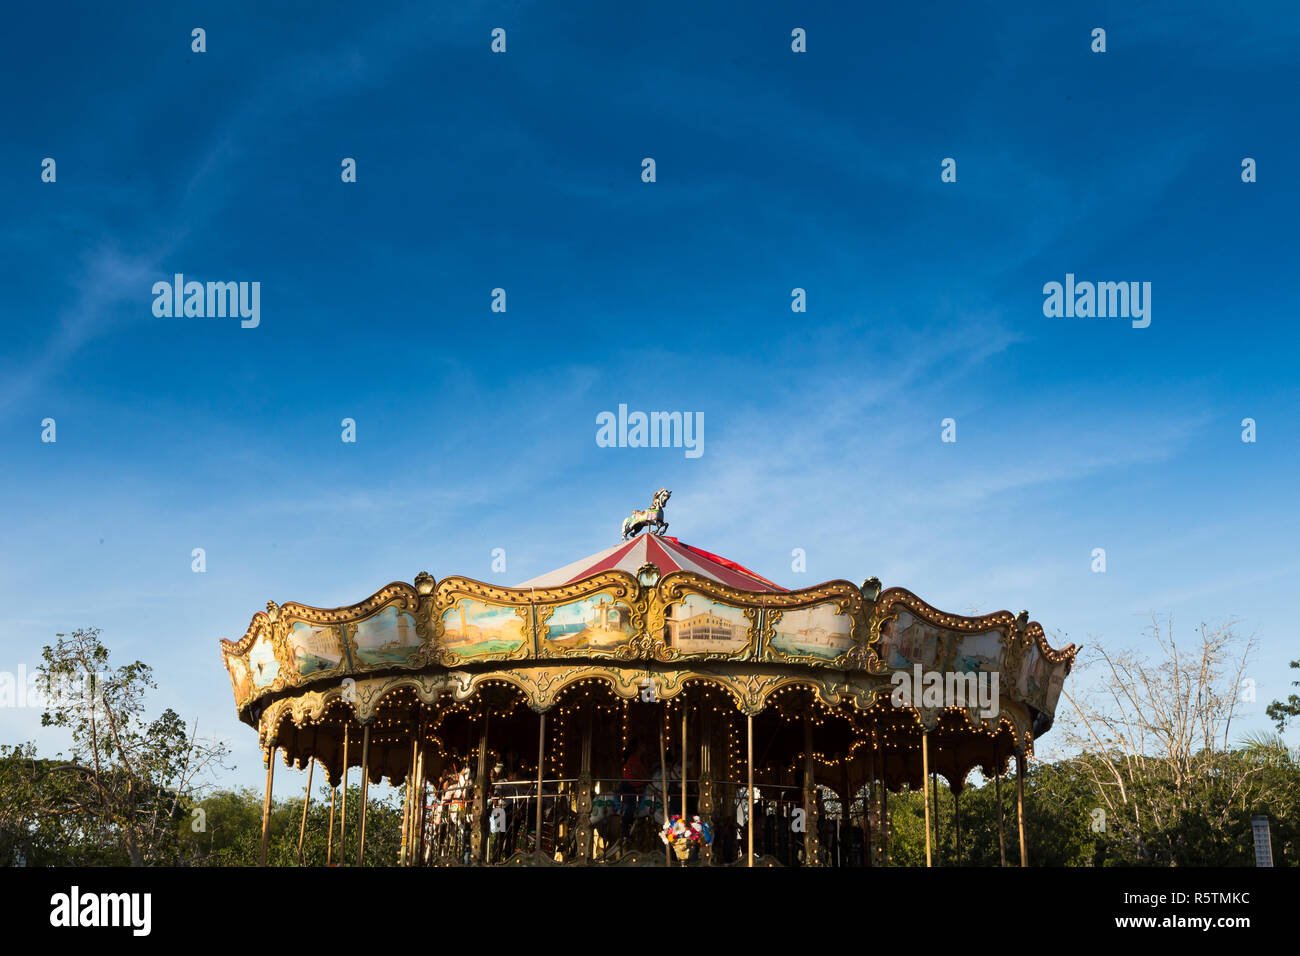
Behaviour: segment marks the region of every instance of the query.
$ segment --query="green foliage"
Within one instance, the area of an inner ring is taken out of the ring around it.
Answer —
[[[210,765],[220,765],[225,747],[199,740],[170,708],[151,721],[145,715],[146,696],[156,688],[150,667],[138,661],[114,669],[96,628],[57,635],[57,644],[43,648],[37,686],[46,701],[41,725],[68,730],[73,744],[67,757],[38,761],[31,745],[3,751],[5,796],[12,794],[11,811],[4,816],[0,848],[8,850],[9,858],[36,864],[49,860],[64,862],[151,864],[175,862],[177,827],[189,811],[197,776]]]
[[[30,743],[12,747],[0,745],[0,865],[67,866],[128,865],[130,861],[114,834],[79,812],[81,782],[74,776],[57,772],[63,763],[37,757],[34,746]]]
[[[1300,696],[1293,693],[1284,701],[1273,701],[1266,707],[1266,715],[1275,722],[1278,732],[1284,731],[1287,723],[1291,718],[1300,717]],[[1288,666],[1293,669],[1300,669],[1300,661],[1292,661]],[[1292,681],[1292,687],[1300,687],[1300,681]]]
[[[194,865],[219,866],[256,866],[260,862],[262,794],[247,789],[214,793],[195,804],[204,814],[195,817],[180,835],[182,858]],[[400,852],[401,807],[372,795],[367,806],[364,866],[396,866]],[[302,797],[273,800],[268,827],[268,866],[296,866],[303,805]],[[330,829],[330,788],[318,786],[308,807],[304,845],[304,866],[325,866]],[[340,842],[342,790],[336,790],[332,863],[355,865],[361,800],[360,785],[350,785],[347,802],[346,845]]]
[[[1201,788],[1184,788],[1180,798],[1172,777],[1144,776],[1130,798],[1145,805],[1175,806],[1175,799],[1187,799],[1186,809],[1169,814],[1162,826],[1152,822],[1138,831],[1116,826],[1095,788],[1088,754],[1050,764],[1031,763],[1025,779],[1025,828],[1030,866],[1254,866],[1254,848],[1251,817],[1262,812],[1270,818],[1274,866],[1300,866],[1300,758],[1278,741],[1266,746],[1251,746],[1215,754],[1212,776]],[[960,798],[962,866],[999,866],[996,789],[993,780],[964,789]],[[889,795],[891,865],[925,866],[924,804],[919,790]],[[938,837],[932,850],[936,865],[956,865],[954,798],[941,777],[938,798]],[[1008,867],[1019,865],[1014,769],[1002,782],[1003,829]],[[1248,788],[1229,782],[1249,779]]]

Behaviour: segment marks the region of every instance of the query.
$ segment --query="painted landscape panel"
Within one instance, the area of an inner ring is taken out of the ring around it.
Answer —
[[[280,664],[275,657],[272,642],[264,633],[255,640],[249,652],[249,664],[254,687],[259,690],[263,689],[271,685],[279,674]]]
[[[465,657],[470,657],[509,653],[519,649],[526,639],[525,621],[517,612],[517,608],[491,605],[473,598],[461,598],[443,614],[444,630],[443,644],[452,652]]]
[[[247,662],[241,657],[231,656],[227,658],[234,694],[237,704],[242,704],[252,692],[251,673]]]
[[[999,670],[1002,651],[1001,632],[995,630],[973,634],[968,634],[961,638],[954,660],[954,671],[970,673],[993,673]]]
[[[746,618],[742,609],[711,600],[703,595],[687,591],[682,602],[671,607],[668,628],[670,644],[685,653],[713,653],[734,654],[746,648],[749,641],[750,621]]]
[[[287,643],[291,652],[294,666],[300,675],[305,676],[335,668],[347,659],[347,650],[341,626],[337,625],[319,625],[296,620],[289,629]]]
[[[900,609],[896,617],[886,622],[881,629],[882,656],[892,669],[909,669],[916,663],[928,668],[936,667],[940,633],[939,629],[917,618],[906,609]]]
[[[362,663],[370,665],[397,664],[403,663],[421,646],[414,616],[391,605],[374,615],[359,622],[355,636],[358,658]]]
[[[1046,700],[1052,665],[1036,645],[1030,648],[1023,659],[1017,682],[1017,687],[1023,699],[1037,706],[1042,706]]]
[[[1067,663],[1063,661],[1052,666],[1044,703],[1044,710],[1054,714],[1063,686],[1066,675]]]
[[[824,602],[808,608],[785,610],[774,626],[771,644],[773,649],[787,655],[832,660],[847,652],[852,646],[852,616],[838,612],[835,602]]]
[[[550,647],[567,650],[607,650],[622,643],[633,634],[630,608],[606,594],[596,594],[556,607],[546,622],[546,638]]]

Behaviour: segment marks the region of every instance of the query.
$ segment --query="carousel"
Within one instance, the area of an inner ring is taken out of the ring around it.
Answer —
[[[999,789],[1014,762],[1020,864],[1027,864],[1023,819],[1023,772],[1036,740],[1047,731],[1077,648],[1053,649],[1026,612],[965,617],[939,611],[905,589],[838,580],[790,591],[739,564],[666,535],[668,490],[659,490],[648,509],[624,520],[622,542],[515,587],[420,573],[409,583],[392,582],[353,606],[334,608],[268,603],[237,642],[220,642],[240,719],[257,729],[267,771],[261,858],[265,865],[275,759],[309,774],[318,766],[331,785],[329,863],[362,864],[368,787],[386,780],[404,795],[400,857],[382,862],[405,865],[576,865],[870,866],[890,864],[889,794],[944,779],[956,798],[975,769]],[[348,778],[358,768],[362,801],[355,834],[343,831]],[[926,860],[931,863],[932,805],[926,797]],[[343,796],[335,831],[334,795]]]

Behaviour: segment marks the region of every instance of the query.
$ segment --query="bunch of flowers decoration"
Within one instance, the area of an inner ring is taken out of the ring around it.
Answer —
[[[693,845],[709,846],[712,841],[711,829],[707,823],[703,823],[698,815],[692,817],[692,821],[688,825],[681,815],[673,815],[664,825],[659,834],[662,841],[672,847],[678,859],[684,861],[688,858]]]

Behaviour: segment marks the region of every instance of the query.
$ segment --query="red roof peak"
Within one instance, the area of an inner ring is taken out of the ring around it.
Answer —
[[[673,537],[646,533],[526,582],[520,587],[549,587],[572,583],[602,571],[617,569],[634,574],[647,563],[655,564],[664,575],[679,570],[691,571],[718,582],[741,590],[758,591],[783,591],[788,590],[739,564],[705,550],[688,545]]]

